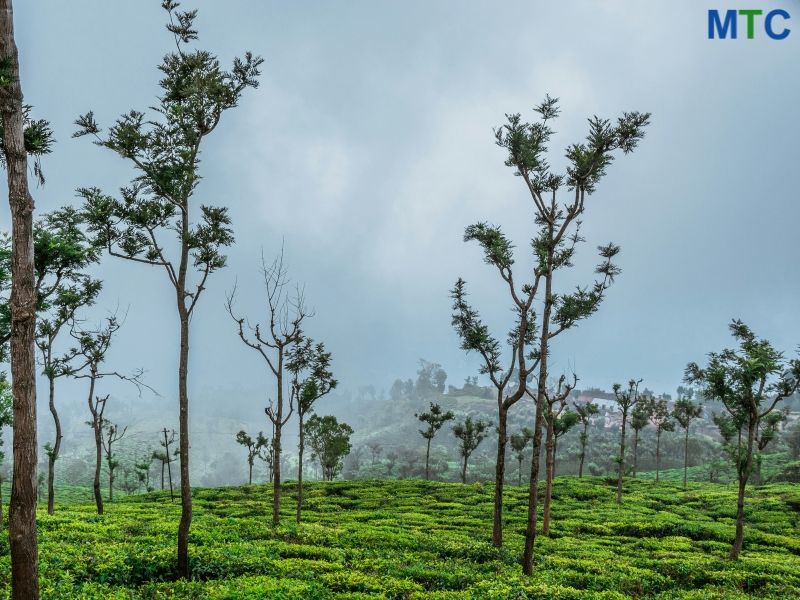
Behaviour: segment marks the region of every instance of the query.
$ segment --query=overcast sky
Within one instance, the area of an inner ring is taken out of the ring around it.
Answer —
[[[754,39],[725,40],[707,40],[707,10],[728,6],[687,0],[506,2],[424,1],[274,2],[270,1],[185,2],[182,9],[198,8],[199,47],[217,53],[224,66],[248,50],[265,58],[260,88],[249,91],[204,144],[197,203],[229,206],[236,236],[227,267],[213,276],[192,324],[190,394],[224,393],[234,387],[252,390],[254,410],[260,414],[271,383],[262,360],[236,338],[235,325],[223,309],[224,294],[239,279],[239,309],[256,321],[265,317],[258,271],[262,251],[270,259],[285,245],[286,261],[317,313],[305,330],[333,350],[335,372],[346,389],[369,383],[387,390],[395,378],[413,376],[419,357],[442,364],[454,385],[477,373],[478,359],[464,354],[451,327],[449,290],[459,276],[467,280],[474,305],[501,339],[509,324],[509,303],[495,271],[484,264],[478,246],[462,243],[463,227],[480,220],[499,224],[515,240],[520,272],[530,266],[528,242],[534,231],[531,199],[494,144],[492,129],[513,111],[532,121],[532,109],[546,93],[562,99],[550,161],[563,168],[564,147],[585,137],[590,115],[613,118],[630,109],[652,112],[652,125],[634,154],[618,157],[587,206],[577,266],[559,280],[560,291],[591,282],[598,244],[621,244],[621,275],[596,316],[558,338],[552,349],[554,374],[575,367],[583,387],[602,387],[637,377],[656,392],[675,392],[686,364],[732,344],[726,324],[738,317],[790,354],[800,341],[799,195],[798,185],[800,2],[751,2],[747,8],[788,9],[793,32],[783,42],[768,39],[758,20]],[[75,117],[91,109],[105,128],[121,113],[155,104],[160,57],[174,48],[159,1],[40,0],[16,5],[15,23],[25,101],[52,124],[58,144],[44,162],[47,185],[33,191],[39,213],[73,202],[75,188],[95,185],[112,194],[132,178],[131,165],[85,138],[71,139]],[[174,297],[164,271],[106,256],[95,274],[106,282],[100,303],[85,316],[99,320],[107,308],[129,307],[129,316],[107,361],[114,368],[146,367],[149,381],[169,402],[177,396],[178,323]],[[9,228],[8,210],[2,209],[2,227]]]

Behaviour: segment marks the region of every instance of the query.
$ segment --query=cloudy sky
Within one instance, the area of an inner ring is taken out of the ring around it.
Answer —
[[[478,246],[462,243],[463,227],[480,220],[499,224],[516,241],[520,273],[529,267],[528,242],[533,232],[532,201],[494,144],[492,131],[511,111],[533,120],[532,108],[546,93],[562,99],[550,160],[563,168],[563,148],[585,137],[587,116],[615,117],[628,110],[652,112],[652,124],[635,154],[619,157],[589,202],[584,219],[585,239],[575,267],[560,280],[560,290],[591,282],[597,245],[613,241],[622,246],[620,277],[597,316],[559,337],[552,351],[556,374],[575,367],[583,387],[611,385],[635,377],[657,392],[674,392],[686,364],[731,344],[726,324],[738,317],[789,353],[800,343],[799,195],[798,185],[800,2],[750,2],[749,8],[789,10],[793,32],[783,41],[769,40],[758,20],[754,40],[707,40],[707,10],[728,7],[694,0],[610,0],[533,2],[400,1],[279,2],[194,0],[181,8],[198,8],[199,47],[217,53],[224,65],[248,50],[265,57],[260,88],[248,92],[205,143],[197,203],[229,206],[237,239],[226,268],[213,277],[192,324],[190,393],[223,395],[232,387],[249,390],[259,414],[270,382],[263,362],[237,339],[235,325],[223,309],[224,294],[239,280],[239,309],[256,321],[264,318],[264,300],[257,273],[262,252],[272,258],[283,245],[294,281],[305,283],[308,300],[317,310],[306,331],[334,351],[334,369],[346,389],[369,383],[387,390],[395,378],[412,376],[419,357],[442,364],[454,384],[477,372],[477,358],[464,354],[451,327],[449,290],[459,276],[467,280],[475,307],[501,338],[508,327],[509,304],[495,272],[483,263]],[[131,179],[131,165],[85,138],[71,139],[75,117],[92,109],[102,127],[129,109],[145,109],[156,101],[159,59],[174,47],[159,1],[40,0],[17,4],[15,17],[25,99],[53,126],[59,144],[44,162],[48,184],[34,193],[39,213],[73,202],[76,187],[97,185],[111,194]],[[163,270],[106,257],[95,273],[106,282],[99,305],[85,316],[99,320],[107,308],[128,307],[129,316],[108,363],[122,370],[141,365],[167,401],[176,397],[178,325],[173,293]]]

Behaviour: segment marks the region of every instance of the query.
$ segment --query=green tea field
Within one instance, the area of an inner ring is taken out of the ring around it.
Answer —
[[[267,515],[268,488],[262,485],[195,490],[195,516],[190,541],[192,581],[174,582],[175,544],[179,507],[161,492],[124,498],[107,505],[106,515],[97,516],[92,503],[60,504],[51,518],[40,507],[39,524],[42,597],[50,599],[102,598],[107,599],[338,599],[377,598],[425,600],[466,599],[616,599],[621,598],[696,599],[800,598],[800,485],[780,484],[751,489],[747,498],[745,546],[739,562],[726,560],[734,529],[735,491],[722,485],[691,483],[685,493],[677,482],[626,481],[623,507],[615,505],[615,487],[610,479],[564,477],[555,481],[551,537],[536,537],[536,577],[524,578],[520,565],[525,515],[525,488],[507,487],[506,544],[500,552],[490,545],[492,486],[478,484],[471,486],[416,481],[343,481],[309,484],[303,525],[294,525],[294,486],[285,485],[282,526],[273,528]],[[0,537],[0,598],[9,598],[10,561],[6,536]]]

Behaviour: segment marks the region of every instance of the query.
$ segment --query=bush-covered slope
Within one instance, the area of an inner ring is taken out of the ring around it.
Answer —
[[[407,481],[312,483],[307,490],[306,524],[293,525],[294,487],[287,483],[283,507],[284,525],[274,530],[267,516],[267,487],[197,489],[190,550],[194,581],[172,583],[178,507],[163,493],[134,496],[109,504],[106,515],[97,517],[91,504],[61,505],[52,518],[40,511],[40,549],[43,598],[201,598],[228,599],[401,598],[437,600],[461,598],[527,599],[615,598],[704,599],[800,597],[800,486],[783,484],[754,489],[747,499],[745,547],[741,560],[732,564],[725,558],[733,535],[734,489],[711,484],[692,484],[686,493],[672,482],[627,481],[622,508],[615,505],[611,480],[569,477],[555,480],[552,536],[537,539],[536,577],[523,578],[519,564],[526,512],[524,488],[507,488],[506,547],[500,553],[490,546],[492,487]],[[6,537],[0,541],[0,598],[8,597],[9,559]]]

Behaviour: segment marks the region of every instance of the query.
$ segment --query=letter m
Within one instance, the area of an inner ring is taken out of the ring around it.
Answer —
[[[723,23],[717,10],[708,10],[708,39],[715,39],[715,30],[718,35],[719,39],[726,39],[730,29],[731,39],[737,39],[737,14],[736,10],[727,10],[725,14],[725,19]]]

